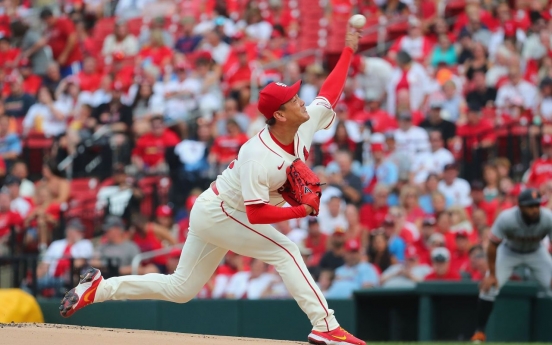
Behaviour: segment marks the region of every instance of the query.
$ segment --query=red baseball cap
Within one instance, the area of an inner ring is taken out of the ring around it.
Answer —
[[[355,239],[351,239],[345,243],[345,250],[349,252],[355,252],[360,250],[360,243]]]
[[[258,109],[265,117],[267,119],[271,119],[274,113],[279,109],[281,105],[292,99],[299,91],[301,84],[301,80],[290,86],[280,82],[271,82],[259,93]]]
[[[542,145],[552,145],[552,135],[546,134],[542,136]]]
[[[465,230],[459,230],[458,232],[457,230],[455,237],[457,238],[462,237],[467,238],[469,237],[469,233]]]
[[[384,147],[382,143],[372,143],[371,146],[371,151],[374,152],[379,152],[384,151]]]
[[[171,217],[172,215],[172,210],[169,206],[165,205],[162,205],[158,207],[156,211],[156,216],[159,217]]]

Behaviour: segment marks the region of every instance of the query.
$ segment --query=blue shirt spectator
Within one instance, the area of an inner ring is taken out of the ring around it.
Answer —
[[[356,240],[349,240],[345,245],[346,252],[345,257],[345,265],[337,268],[335,272],[335,277],[332,284],[325,294],[327,298],[350,298],[355,290],[377,286],[379,285],[379,276],[377,271],[373,265],[365,262],[361,262],[360,243]]]
[[[22,150],[22,146],[21,141],[17,134],[9,133],[9,120],[8,116],[0,116],[0,156],[5,160],[14,160],[21,154]]]

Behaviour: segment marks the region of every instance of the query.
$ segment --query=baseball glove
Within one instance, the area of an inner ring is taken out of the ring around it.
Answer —
[[[305,165],[306,164],[299,159],[295,159],[287,169],[287,181],[284,185],[281,192],[282,196],[290,205],[295,206],[305,204],[310,206],[314,209],[311,215],[318,216],[320,202],[321,190],[321,184],[319,179],[313,171]]]

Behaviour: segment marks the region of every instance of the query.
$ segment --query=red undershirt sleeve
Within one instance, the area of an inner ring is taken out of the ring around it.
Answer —
[[[292,207],[280,207],[267,204],[253,204],[251,205],[246,205],[246,212],[248,219],[251,224],[271,224],[287,220],[306,217],[306,210],[303,205]]]
[[[353,49],[349,47],[345,47],[336,65],[322,85],[320,91],[319,96],[326,98],[333,107],[338,101],[340,97],[346,82],[351,61],[354,53]]]

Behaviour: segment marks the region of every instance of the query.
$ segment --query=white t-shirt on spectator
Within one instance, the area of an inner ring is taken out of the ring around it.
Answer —
[[[107,186],[102,188],[98,191],[97,198],[96,209],[101,210],[106,207],[109,201],[109,214],[117,216],[122,216],[132,196],[132,189],[128,188],[123,190],[118,186]]]
[[[419,127],[415,126],[411,126],[407,131],[404,131],[400,128],[396,130],[394,135],[397,146],[397,150],[409,153],[413,155],[417,153],[424,152],[428,152],[430,149],[429,139],[427,131]]]
[[[338,121],[334,121],[331,125],[331,127],[326,130],[316,132],[313,137],[313,143],[324,144],[335,136],[336,128],[337,130]],[[358,122],[348,120],[343,122],[348,135],[351,140],[357,143],[363,140],[362,134]]]
[[[22,197],[20,196],[11,201],[10,208],[10,210],[15,212],[19,214],[22,218],[26,218],[29,213],[31,209],[31,203]]]
[[[43,258],[43,262],[49,264],[48,272],[49,276],[53,276],[56,270],[58,259],[62,258],[64,253],[67,246],[67,239],[63,239],[52,242],[48,248]],[[88,259],[92,258],[94,251],[93,245],[88,239],[83,239],[72,245],[70,252],[70,257],[77,259],[77,258]]]
[[[552,120],[552,98],[550,97],[549,97],[542,100],[539,108],[541,116],[548,121]]]
[[[272,274],[268,273],[264,273],[258,277],[253,279],[251,277],[251,272],[242,271],[235,274],[231,278],[226,291],[226,294],[231,294],[235,296],[234,298],[239,299],[245,298],[250,299],[260,299],[262,294],[268,287],[272,281],[276,280],[276,277]]]
[[[145,6],[150,3],[155,1],[153,0],[120,0],[117,4],[115,10],[116,17],[123,19],[127,19],[134,18],[142,16],[142,12]]]
[[[187,92],[191,94],[187,97],[171,97],[166,100],[166,105],[165,112],[168,117],[177,119],[182,117],[186,117],[197,105],[197,99],[198,95],[201,91],[201,83],[196,79],[188,78],[183,81],[179,81],[177,80],[168,82],[164,87],[164,93],[175,92]]]
[[[348,230],[348,223],[346,218],[344,214],[340,212],[337,217],[332,217],[329,211],[322,210],[322,206],[319,215],[318,220],[320,227],[321,232],[327,235],[332,235],[336,229],[336,228],[340,228],[344,230]]]
[[[245,32],[248,36],[256,40],[264,41],[268,41],[270,39],[272,31],[272,25],[269,23],[265,21],[261,21],[261,22],[249,25],[246,27]]]
[[[228,283],[229,283],[232,276],[225,274],[218,274],[215,276],[213,289],[211,294],[211,298],[216,299],[218,299],[223,298],[226,291],[228,287]]]
[[[62,134],[66,131],[67,125],[66,117],[62,120],[56,120],[53,114],[47,106],[41,103],[37,103],[32,105],[29,110],[23,121],[23,129],[27,132],[33,129],[38,130],[42,127],[42,131],[46,137],[51,137]],[[65,116],[69,113],[71,109],[67,109],[66,105],[59,102],[54,102],[53,106]],[[41,121],[41,125],[37,124]]]
[[[360,80],[360,84],[365,93],[372,92],[382,97],[386,91],[387,86],[391,80],[393,72],[393,66],[389,62],[384,59],[376,57],[364,57],[365,68],[362,74],[359,74],[357,78]]]
[[[202,46],[202,49],[209,51],[211,54],[213,59],[217,64],[222,65],[225,63],[231,50],[231,47],[226,43],[221,41],[216,47],[214,47],[207,43]]]
[[[441,174],[443,171],[445,165],[452,163],[454,163],[454,158],[451,152],[443,147],[438,150],[433,152],[426,152],[417,154],[414,158],[411,172],[414,173],[414,183],[419,184],[424,183],[426,180],[428,175],[432,173],[437,174]]]
[[[519,98],[523,100],[523,106],[527,109],[531,109],[536,110],[538,103],[538,90],[536,86],[522,79],[516,86],[510,83],[504,85],[498,90],[496,100],[496,105],[498,108],[507,107],[510,100],[515,98]]]
[[[456,178],[451,185],[447,185],[444,180],[441,180],[438,185],[438,190],[444,195],[447,200],[451,200],[454,206],[468,207],[472,204],[472,200],[470,195],[471,191],[471,188],[469,184],[466,180],[460,178]]]
[[[106,56],[110,56],[117,52],[122,52],[125,56],[129,57],[137,55],[139,51],[139,46],[137,38],[133,34],[128,34],[123,40],[119,42],[116,38],[114,34],[109,34],[105,39],[103,43],[102,51],[102,55]]]
[[[286,236],[293,242],[297,244],[302,243],[307,236],[307,232],[305,229],[299,228],[295,228],[289,232]]]
[[[387,268],[382,274],[381,279],[386,280],[382,285],[382,287],[399,287],[403,288],[416,286],[416,282],[399,273],[399,272],[405,268],[404,264],[396,264]],[[423,279],[434,270],[428,265],[424,264],[413,266],[410,270],[411,275],[419,280],[423,280]]]
[[[21,182],[20,186],[20,190],[19,196],[22,197],[33,197],[35,194],[35,185],[31,181],[27,179],[23,179]]]

